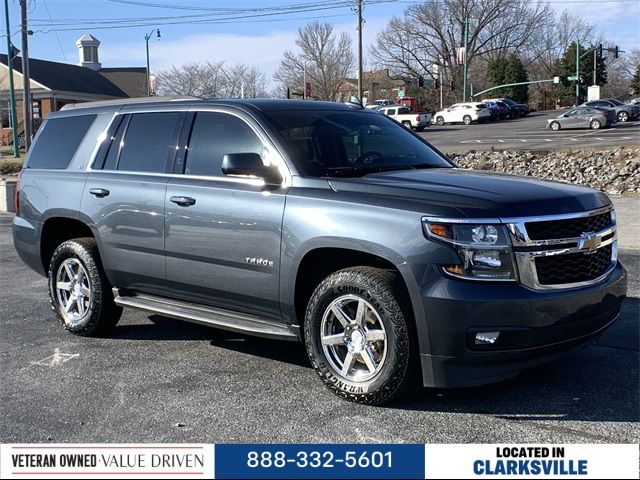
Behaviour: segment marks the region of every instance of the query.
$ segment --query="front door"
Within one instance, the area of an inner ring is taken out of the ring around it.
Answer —
[[[287,188],[265,190],[263,182],[257,179],[228,177],[222,174],[221,165],[224,154],[256,152],[266,158],[275,155],[275,149],[267,143],[258,126],[236,115],[222,111],[198,111],[193,117],[185,157],[175,166],[185,173],[176,175],[169,181],[165,201],[166,214],[165,235],[167,278],[170,295],[176,298],[213,306],[280,319],[279,290],[281,228]]]

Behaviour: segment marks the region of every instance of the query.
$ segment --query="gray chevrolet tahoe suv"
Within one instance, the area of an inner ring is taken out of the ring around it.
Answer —
[[[283,340],[304,341],[313,368],[332,391],[352,401],[373,404],[390,400],[419,378],[425,387],[469,387],[514,377],[520,370],[552,360],[593,340],[616,320],[626,291],[626,272],[617,260],[616,215],[606,195],[584,187],[513,176],[488,174],[459,169],[421,138],[377,112],[333,103],[265,100],[245,101],[155,100],[83,104],[49,115],[39,130],[20,176],[13,229],[15,248],[29,266],[48,277],[50,302],[65,329],[79,335],[102,335],[115,326],[125,306],[216,327]]]

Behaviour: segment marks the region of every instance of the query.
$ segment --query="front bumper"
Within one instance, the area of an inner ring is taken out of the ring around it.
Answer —
[[[553,291],[535,291],[518,284],[492,284],[461,281],[434,274],[426,277],[422,287],[422,296],[429,350],[420,352],[424,386],[432,387],[470,387],[513,378],[522,370],[557,359],[588,343],[613,324],[619,315],[621,304],[626,294],[626,272],[619,262],[604,281],[599,284],[577,289]],[[500,331],[502,335],[493,346],[474,346],[475,332]]]

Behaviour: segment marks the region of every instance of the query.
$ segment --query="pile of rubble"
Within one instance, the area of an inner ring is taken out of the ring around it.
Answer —
[[[634,194],[640,193],[640,148],[619,147],[606,150],[582,150],[539,152],[507,151],[487,151],[462,154],[458,153],[448,154],[449,158],[462,168],[537,177],[545,179],[556,180],[592,187],[611,195]]]

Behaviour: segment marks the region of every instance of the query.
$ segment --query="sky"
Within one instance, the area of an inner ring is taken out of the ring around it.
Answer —
[[[323,0],[317,2],[317,10],[287,15],[269,15],[266,11],[257,12],[263,16],[255,18],[243,18],[217,23],[203,23],[206,19],[219,18],[222,13],[213,9],[235,8],[254,9],[277,6],[290,8],[298,3],[311,4],[312,0],[28,0],[29,28],[35,31],[30,38],[29,48],[31,57],[61,62],[78,63],[78,52],[74,42],[85,33],[91,33],[101,41],[100,60],[104,67],[146,66],[145,35],[159,27],[162,39],[156,39],[154,34],[149,42],[151,71],[159,71],[191,61],[223,61],[256,65],[263,69],[270,80],[285,50],[295,48],[295,39],[298,28],[316,19],[330,22],[338,32],[346,32],[355,38],[355,14],[350,7],[328,8],[345,0]],[[558,15],[566,9],[595,25],[602,36],[627,51],[640,47],[640,0],[548,0]],[[366,50],[391,17],[398,16],[415,0],[365,0],[363,37]],[[20,48],[20,9],[18,0],[8,0],[13,44]],[[52,31],[51,20],[65,25],[56,27],[64,31]],[[96,22],[112,19],[108,29]],[[5,52],[5,36],[1,36],[0,51]],[[130,19],[124,28],[110,28],[123,26],[122,18]],[[7,31],[3,14],[2,35]],[[373,67],[365,60],[365,69]],[[175,9],[166,6],[178,6],[183,8]]]

